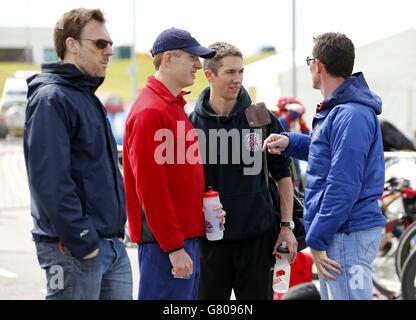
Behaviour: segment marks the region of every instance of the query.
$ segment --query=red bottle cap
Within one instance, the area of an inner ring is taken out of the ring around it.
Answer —
[[[218,196],[218,192],[212,190],[212,189],[211,185],[209,188],[208,186],[208,191],[203,193],[203,197],[206,198],[216,197]]]

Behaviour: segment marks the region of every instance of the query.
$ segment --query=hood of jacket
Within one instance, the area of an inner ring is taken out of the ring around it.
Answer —
[[[242,86],[238,95],[236,103],[229,115],[225,116],[220,116],[217,114],[209,103],[210,93],[210,87],[205,88],[200,94],[197,100],[194,111],[202,118],[211,119],[215,119],[225,123],[232,121],[233,117],[238,114],[242,112],[252,104],[251,98],[245,88]]]
[[[51,63],[49,64],[42,64],[42,72],[34,75],[27,79],[28,89],[28,99],[41,87],[50,84],[57,84],[75,87],[84,90],[89,90],[94,93],[103,82],[105,77],[93,77],[83,74],[74,64],[68,63]]]
[[[347,79],[325,100],[317,107],[317,113],[316,118],[325,117],[333,107],[350,102],[360,103],[373,109],[378,116],[382,111],[382,102],[380,97],[370,90],[362,72],[359,72],[352,75]]]

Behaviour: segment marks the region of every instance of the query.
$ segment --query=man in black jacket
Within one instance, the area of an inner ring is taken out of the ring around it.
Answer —
[[[28,79],[28,101],[24,134],[24,152],[31,196],[31,211],[34,221],[33,235],[40,265],[46,272],[47,286],[46,299],[132,299],[132,276],[129,258],[122,240],[126,220],[124,187],[117,160],[117,147],[103,106],[95,95],[95,90],[103,83],[109,58],[113,54],[111,38],[105,26],[105,20],[100,10],[76,9],[65,13],[56,26],[54,32],[55,48],[63,63],[42,65],[42,72]]]
[[[235,47],[227,43],[213,43],[209,48],[216,51],[216,56],[204,60],[204,72],[210,86],[202,91],[198,98],[194,112],[190,114],[189,118],[193,125],[205,138],[198,142],[206,141],[207,148],[201,147],[202,156],[204,160],[205,186],[211,186],[219,193],[221,201],[227,213],[227,222],[223,240],[210,242],[205,238],[200,238],[200,265],[201,273],[199,293],[199,299],[229,299],[233,288],[237,299],[271,299],[272,293],[271,269],[274,263],[273,248],[285,241],[290,251],[290,263],[296,258],[297,241],[290,227],[282,227],[277,242],[273,243],[271,230],[274,213],[262,168],[261,157],[262,138],[260,130],[251,129],[244,112],[251,104],[251,99],[242,85],[244,66],[241,52]],[[278,182],[281,201],[282,222],[292,221],[293,195],[293,188],[290,176],[290,160],[283,156],[268,155],[268,169]],[[267,126],[267,134],[284,131],[278,120],[270,111],[272,123]],[[252,162],[247,161],[247,153],[252,156]]]

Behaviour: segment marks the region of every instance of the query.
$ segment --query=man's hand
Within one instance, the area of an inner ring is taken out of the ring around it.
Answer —
[[[185,250],[184,248],[181,249],[177,250],[169,253],[169,258],[172,265],[173,266],[172,271],[172,275],[173,275],[178,278],[186,278],[193,274],[193,262],[191,258]]]
[[[267,148],[270,154],[281,154],[281,152],[285,151],[289,144],[289,139],[287,136],[278,134],[271,134],[264,142],[262,151],[264,152]]]
[[[330,270],[338,274],[341,274],[341,271],[339,270],[341,267],[337,262],[328,258],[326,254],[326,251],[320,251],[310,248],[311,253],[319,275],[323,280],[327,281],[327,277],[331,279],[336,280],[336,277],[332,274],[327,271]]]
[[[224,230],[225,230],[225,226],[224,228],[225,222],[225,217],[226,213],[223,209],[222,211],[223,206],[220,202],[220,204],[212,210],[217,211],[219,211],[219,214],[217,216],[218,219],[221,219],[221,229]],[[203,206],[202,211],[205,212],[205,207],[204,208]]]
[[[280,205],[281,221],[289,221],[293,220],[293,186],[291,177],[286,177],[277,181],[277,189],[279,194],[280,200]],[[282,242],[286,242],[289,250],[288,260],[290,264],[295,261],[297,253],[297,246],[298,244],[293,232],[289,227],[281,227],[278,238],[276,244],[274,248],[274,254],[275,254],[277,247],[281,245]]]
[[[98,255],[99,251],[99,248],[98,248],[86,256],[82,258],[82,260],[86,260],[91,259]]]
[[[277,248],[281,245],[282,242],[286,242],[289,250],[288,261],[291,264],[295,261],[297,253],[297,248],[298,244],[296,238],[293,233],[293,232],[290,228],[286,227],[282,227],[279,233],[278,239],[274,247],[273,254],[275,256],[277,252]]]

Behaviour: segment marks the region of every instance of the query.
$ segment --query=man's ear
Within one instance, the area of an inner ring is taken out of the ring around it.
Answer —
[[[211,82],[213,75],[213,71],[211,70],[205,70],[204,72],[205,76],[209,83],[210,82]]]
[[[79,42],[75,39],[71,37],[68,37],[65,41],[66,49],[71,53],[76,55],[77,53],[78,55],[79,47]]]
[[[316,59],[315,68],[316,73],[321,73],[323,68],[323,65],[321,61],[317,60]]]
[[[170,51],[166,51],[163,53],[162,60],[162,64],[167,65],[169,65],[171,62],[172,57],[172,53]]]
[[[316,73],[322,73],[322,72],[325,67],[325,66],[321,61],[317,60],[316,59],[315,68]]]

